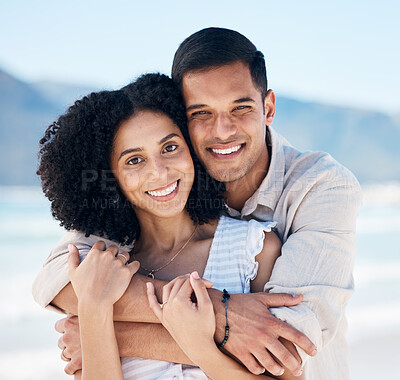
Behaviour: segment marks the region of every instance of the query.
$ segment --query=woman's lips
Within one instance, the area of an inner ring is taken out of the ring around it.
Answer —
[[[170,200],[171,199],[177,194],[179,186],[179,179],[171,184],[165,187],[154,190],[152,190],[146,191],[146,195],[147,194],[154,199],[162,201]]]

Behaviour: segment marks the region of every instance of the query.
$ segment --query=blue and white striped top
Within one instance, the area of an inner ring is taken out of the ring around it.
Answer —
[[[208,259],[203,276],[214,283],[214,288],[221,290],[226,289],[230,293],[250,293],[250,282],[257,276],[258,264],[255,258],[263,249],[264,231],[269,232],[277,224],[273,222],[258,222],[254,220],[246,221],[234,219],[222,216],[218,224],[210,250]],[[179,379],[192,380],[207,379],[205,373],[198,367],[148,359],[126,357],[121,359],[122,368],[125,380],[154,380],[161,379],[166,380]]]

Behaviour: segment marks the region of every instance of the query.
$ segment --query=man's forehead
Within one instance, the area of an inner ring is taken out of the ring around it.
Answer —
[[[207,67],[202,68],[186,72],[183,76],[183,82],[199,80],[206,78],[211,78],[217,76],[233,76],[235,77],[240,76],[247,76],[251,77],[250,69],[248,65],[241,61],[237,61],[232,63],[222,65]]]
[[[225,102],[242,102],[246,99],[253,100],[260,91],[254,85],[248,66],[240,62],[232,64],[213,68],[206,70],[188,72],[183,76],[182,87],[185,102],[200,104],[206,104],[214,99],[219,99],[223,97]],[[188,107],[193,104],[187,104]]]

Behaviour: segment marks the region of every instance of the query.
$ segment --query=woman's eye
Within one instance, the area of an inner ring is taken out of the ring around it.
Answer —
[[[136,165],[143,161],[143,159],[139,157],[133,157],[135,158],[131,158],[127,163],[129,165]]]
[[[166,145],[165,150],[168,152],[172,152],[176,150],[178,146],[179,145],[172,144],[167,146]]]

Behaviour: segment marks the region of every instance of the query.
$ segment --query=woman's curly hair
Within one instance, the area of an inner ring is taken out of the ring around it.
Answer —
[[[91,94],[77,101],[58,120],[48,127],[40,143],[38,176],[40,176],[44,193],[51,203],[52,215],[68,230],[74,229],[85,232],[86,236],[96,234],[124,244],[131,244],[140,234],[139,224],[132,206],[120,189],[111,169],[110,160],[115,133],[122,123],[141,110],[148,110],[165,114],[180,128],[188,145],[194,162],[195,172],[195,181],[185,206],[194,222],[202,224],[219,217],[225,208],[225,203],[222,194],[225,189],[223,184],[212,179],[196,157],[188,136],[186,114],[181,95],[169,77],[159,74],[146,74],[130,84],[117,91],[104,91]]]

